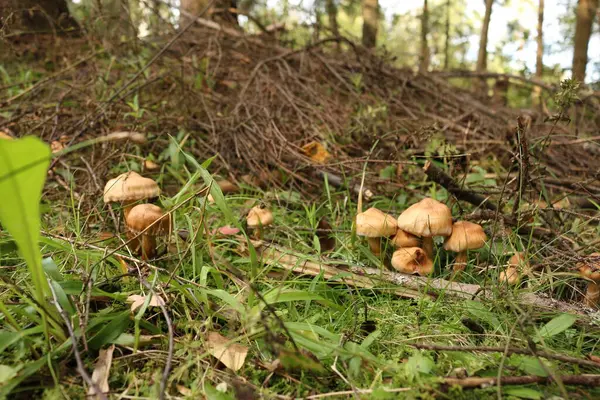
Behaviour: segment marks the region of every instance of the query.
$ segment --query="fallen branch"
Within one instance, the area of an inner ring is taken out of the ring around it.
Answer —
[[[483,388],[497,385],[499,383],[502,385],[519,385],[537,383],[553,383],[552,377],[528,376],[502,376],[499,381],[497,377],[471,377],[462,379],[456,378],[444,378],[443,383],[447,385],[458,385],[464,388]],[[600,386],[600,375],[583,374],[581,375],[563,375],[558,377],[563,384],[596,387]]]
[[[315,276],[322,273],[325,278],[332,279],[358,287],[373,288],[382,283],[392,283],[399,286],[397,294],[406,297],[413,297],[427,295],[434,296],[445,295],[450,297],[483,301],[492,300],[492,293],[478,285],[455,282],[437,278],[422,277],[373,268],[348,265],[341,265],[337,260],[328,260],[324,258],[320,261],[312,261],[297,255],[291,250],[260,242],[254,243],[262,256],[262,261],[296,273]],[[581,306],[560,301],[532,293],[523,293],[515,296],[514,302],[534,308],[574,314],[583,316],[587,314]]]
[[[512,348],[479,346],[450,346],[427,344],[410,344],[417,349],[440,351],[491,352],[506,353],[507,356],[513,354],[519,354],[530,355],[532,350],[524,348]],[[582,359],[561,354],[550,353],[542,351],[536,351],[536,355],[543,358],[555,360],[573,364],[595,368],[600,368],[600,363],[594,361]]]
[[[462,188],[455,182],[453,178],[448,175],[441,169],[434,165],[431,161],[427,161],[424,166],[423,169],[428,178],[428,179],[441,185],[445,188],[459,200],[466,201],[478,207],[494,211],[497,211],[497,206],[493,203],[489,201],[489,197],[485,197],[479,194],[466,189]]]

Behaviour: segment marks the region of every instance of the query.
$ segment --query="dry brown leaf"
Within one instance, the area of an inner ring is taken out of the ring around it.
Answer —
[[[192,396],[193,393],[192,390],[182,385],[178,384],[176,386],[178,392],[182,395],[187,397],[188,396]]]
[[[59,141],[52,141],[50,145],[52,153],[57,153],[61,151],[65,148],[64,144]]]
[[[100,391],[105,394],[109,392],[110,390],[108,382],[114,349],[116,348],[114,344],[106,349],[100,350],[98,359],[95,365],[92,376],[92,380]],[[100,397],[93,386],[88,389],[88,396],[95,396],[91,398],[100,398]]]
[[[133,313],[135,310],[142,306],[146,300],[146,296],[138,295],[131,295],[127,298],[127,302],[132,303],[130,308]],[[153,295],[149,302],[149,306],[153,307],[157,307],[165,304],[164,300],[158,295]]]
[[[144,169],[150,171],[156,171],[156,170],[160,169],[160,165],[152,160],[147,159],[145,160],[144,161]]]
[[[228,368],[234,371],[238,371],[243,365],[249,349],[245,346],[235,343],[230,343],[231,340],[215,332],[209,332],[207,336],[206,343],[207,349],[211,355],[212,355],[224,364]]]
[[[305,155],[309,157],[312,161],[319,164],[323,164],[327,162],[332,156],[325,148],[321,143],[313,141],[303,146],[302,149]]]
[[[137,144],[145,144],[147,140],[145,135],[141,133],[135,132],[121,131],[123,132],[114,132],[104,136],[99,137],[97,140],[99,142],[106,142],[123,141],[127,140]]]
[[[5,139],[10,140],[14,138],[11,135],[4,131],[0,130],[0,139]]]

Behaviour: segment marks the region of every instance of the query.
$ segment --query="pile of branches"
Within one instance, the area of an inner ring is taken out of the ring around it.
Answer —
[[[525,216],[515,212],[509,217],[501,213],[510,199],[516,212],[522,203],[543,199],[543,226],[527,230],[540,240],[561,237],[559,251],[580,249],[579,239],[559,231],[566,218],[576,218],[580,211],[557,211],[556,203],[566,198],[579,207],[589,207],[600,201],[600,159],[597,138],[589,137],[597,127],[592,120],[577,118],[578,138],[565,122],[572,113],[569,109],[558,110],[554,116],[531,110],[515,110],[476,96],[445,81],[442,76],[395,68],[390,57],[380,56],[342,37],[328,38],[297,49],[282,48],[272,35],[250,35],[198,18],[195,25],[176,37],[135,43],[154,53],[133,67],[119,62],[128,58],[129,48],[101,48],[80,54],[90,42],[80,40],[78,51],[69,51],[64,42],[54,48],[55,71],[35,82],[29,89],[10,96],[11,85],[4,85],[1,102],[11,117],[0,117],[0,128],[16,136],[34,134],[49,142],[58,141],[67,146],[116,131],[141,131],[153,139],[140,148],[106,143],[54,160],[56,187],[68,187],[63,175],[74,176],[76,191],[97,196],[112,165],[122,159],[141,160],[148,154],[160,155],[176,139],[199,160],[217,155],[218,173],[236,181],[248,173],[259,184],[266,181],[308,194],[321,189],[323,174],[333,183],[357,186],[365,169],[367,186],[375,193],[394,193],[407,188],[401,179],[381,178],[379,172],[386,165],[422,166],[427,159],[447,161],[448,170],[442,174],[413,169],[446,187],[458,198],[495,214],[480,216],[524,229]],[[498,187],[465,188],[464,182],[473,164],[495,159],[508,173],[495,176]],[[331,155],[327,163],[316,163],[303,147],[315,142],[323,145]],[[432,153],[430,142],[441,137],[453,150],[446,154]],[[572,108],[584,114],[586,105],[581,101]]]

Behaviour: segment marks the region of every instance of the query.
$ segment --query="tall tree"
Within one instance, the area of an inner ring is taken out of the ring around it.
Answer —
[[[450,32],[450,24],[451,4],[451,0],[447,0],[446,5],[445,31],[444,54],[444,70],[449,70],[449,61],[450,57],[449,54]]]
[[[9,29],[29,31],[43,31],[51,29],[66,30],[78,29],[78,25],[70,15],[67,5],[66,0],[0,0],[0,24]]]
[[[238,0],[216,0],[209,10],[204,15],[205,18],[210,18],[222,24],[229,25],[238,25],[237,15],[233,10],[237,9]],[[182,10],[180,17],[180,25],[190,21],[188,15],[192,15],[197,16],[210,2],[210,0],[180,0],[180,10]]]
[[[543,55],[544,51],[543,32],[544,10],[544,0],[539,0],[538,11],[538,15],[537,36],[536,40],[537,44],[536,59],[536,70],[535,75],[536,79],[541,80],[543,75]],[[541,88],[535,85],[533,93],[533,99],[534,103],[540,103],[541,99]]]
[[[365,47],[369,48],[373,48],[376,46],[379,18],[378,0],[362,0],[362,14],[363,18],[362,39],[362,43]]]
[[[487,69],[487,50],[488,36],[489,26],[491,18],[492,8],[494,0],[485,0],[485,12],[484,19],[482,25],[479,44],[479,48],[477,61],[476,68],[476,72],[481,73],[485,72]],[[480,83],[477,91],[484,91],[486,87],[486,82],[483,78],[479,81]]]
[[[337,6],[334,0],[326,0],[325,6],[326,8],[326,12],[328,17],[329,27],[332,33],[335,37],[339,36],[339,26],[337,20]]]
[[[429,17],[428,4],[427,0],[423,0],[423,5],[422,17],[421,26],[421,47],[419,69],[422,72],[426,72],[429,67],[429,49],[427,40],[428,30],[428,19]]]
[[[584,83],[586,72],[586,67],[588,60],[588,49],[589,41],[592,31],[593,20],[598,6],[598,0],[579,0],[577,8],[576,22],[574,44],[574,49],[572,71],[573,77],[579,81]]]

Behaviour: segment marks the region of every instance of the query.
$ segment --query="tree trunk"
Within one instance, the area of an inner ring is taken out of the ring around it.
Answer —
[[[445,32],[444,55],[444,70],[449,70],[449,53],[450,31],[450,18],[451,4],[451,0],[447,0],[446,7],[446,11]]]
[[[205,18],[212,19],[221,24],[228,25],[239,25],[236,13],[230,10],[233,9],[237,9],[238,0],[217,0],[203,16]],[[188,15],[198,16],[210,2],[210,0],[180,0],[180,10],[182,10],[180,17],[180,27],[190,22]]]
[[[577,8],[576,24],[574,44],[574,50],[572,70],[573,79],[574,78],[581,82],[585,82],[586,68],[588,60],[588,45],[592,30],[593,21],[598,5],[598,0],[579,0]]]
[[[427,39],[428,31],[428,5],[427,0],[424,0],[423,4],[423,8],[421,26],[421,51],[419,69],[420,72],[426,72],[429,67],[429,51]]]
[[[379,13],[378,6],[378,0],[362,0],[362,14],[363,18],[362,41],[363,46],[370,48],[374,48],[376,45],[378,26]]]
[[[482,21],[482,26],[479,45],[478,57],[476,67],[476,72],[481,73],[485,72],[487,68],[487,47],[489,26],[491,18],[493,0],[485,0],[485,4],[486,8],[483,23]],[[483,92],[483,94],[487,94],[487,85],[486,81],[483,77],[479,83],[479,87],[476,88],[478,92]]]
[[[333,36],[339,37],[339,28],[337,20],[337,8],[335,0],[327,0],[325,5],[329,23],[329,27]]]
[[[541,80],[543,76],[543,54],[544,50],[543,35],[544,5],[544,0],[539,0],[538,13],[537,37],[536,40],[537,44],[536,59],[536,66],[535,79]],[[533,93],[533,104],[541,104],[541,87],[537,86],[534,86]]]
[[[79,30],[77,22],[70,15],[67,5],[66,0],[0,0],[0,24],[7,31],[14,30],[36,32],[53,30],[59,31]]]

